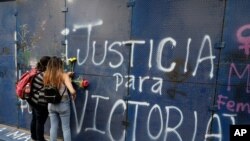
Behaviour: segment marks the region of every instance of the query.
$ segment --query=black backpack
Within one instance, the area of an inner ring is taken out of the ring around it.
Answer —
[[[47,102],[50,103],[56,104],[61,102],[62,97],[64,94],[67,88],[65,86],[65,88],[62,94],[60,94],[59,90],[57,88],[53,86],[44,86],[44,96]]]

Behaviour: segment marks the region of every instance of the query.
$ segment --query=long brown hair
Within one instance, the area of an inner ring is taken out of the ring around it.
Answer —
[[[59,89],[61,85],[63,82],[63,78],[62,76],[64,72],[63,67],[63,62],[60,58],[56,57],[52,57],[49,62],[48,61],[46,72],[45,70],[43,81],[44,81],[44,85],[46,86],[51,85],[57,87]]]

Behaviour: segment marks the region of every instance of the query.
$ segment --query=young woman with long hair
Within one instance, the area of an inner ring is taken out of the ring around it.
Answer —
[[[64,141],[71,141],[70,117],[70,97],[72,96],[73,100],[74,100],[76,96],[76,92],[72,85],[72,82],[69,73],[64,72],[63,62],[60,58],[56,57],[52,57],[48,63],[47,68],[44,74],[44,85],[47,86],[56,86],[62,96],[62,101],[58,104],[54,104],[50,103],[48,104],[48,108],[50,120],[51,127],[50,128],[50,141],[56,141],[57,139],[57,132],[59,124],[59,120],[61,120],[61,126],[62,128]],[[66,91],[64,90],[67,89]]]

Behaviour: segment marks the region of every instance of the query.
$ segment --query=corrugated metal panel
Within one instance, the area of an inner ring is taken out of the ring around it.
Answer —
[[[249,79],[249,61],[250,26],[249,9],[250,1],[246,0],[236,1],[231,0],[227,1],[225,19],[224,29],[223,36],[223,40],[225,43],[225,47],[221,51],[221,56],[219,70],[219,75],[218,83],[219,81],[218,89],[218,93],[216,105],[217,114],[223,117],[221,121],[223,132],[223,140],[229,140],[229,134],[230,134],[228,129],[230,124],[250,124],[249,105],[250,98]],[[216,128],[216,122],[215,125]]]
[[[17,3],[17,48],[17,60],[18,70],[19,76],[26,71],[31,67],[34,67],[40,58],[45,55],[51,55],[51,56],[55,55],[60,56],[65,55],[65,47],[61,44],[65,37],[61,33],[64,29],[65,22],[64,19],[64,14],[62,10],[64,6],[64,1],[52,1],[48,0],[42,1],[38,0],[30,1],[23,0],[19,0]],[[30,125],[31,114],[31,110],[26,101],[19,100],[21,101],[20,109],[19,114],[20,112],[19,119],[19,126],[25,128],[29,129]],[[47,131],[49,131],[49,126],[46,127]]]
[[[106,141],[114,139],[122,138],[125,131],[121,121],[126,120],[126,104],[122,100],[125,95],[127,95],[127,87],[121,87],[116,90],[117,83],[120,83],[121,79],[128,79],[123,77],[128,74],[129,52],[129,47],[123,45],[123,41],[129,40],[130,36],[130,8],[127,7],[127,2],[123,0],[114,1],[112,0],[95,0],[87,1],[75,0],[67,3],[68,10],[66,17],[67,26],[69,33],[67,37],[68,43],[68,58],[73,57],[77,57],[77,64],[75,68],[76,75],[75,79],[88,79],[90,83],[90,87],[86,90],[78,87],[78,96],[76,102],[76,111],[77,119],[74,119],[72,131],[74,135],[74,140],[99,140]]]
[[[129,104],[129,122],[131,126],[129,126],[127,140],[204,140],[206,133],[206,129],[210,127],[209,120],[212,115],[210,108],[213,104],[213,100],[215,93],[216,72],[219,52],[214,48],[214,44],[220,40],[223,23],[224,5],[224,1],[213,0],[207,1],[195,0],[183,1],[185,0],[171,1],[160,0],[156,1],[150,0],[146,1],[140,0],[136,0],[133,10],[132,21],[132,39],[144,41],[141,45],[137,45],[134,50],[134,60],[134,65],[130,71],[135,78],[135,88],[130,90],[131,99],[134,103]],[[175,67],[171,67],[175,63]]]
[[[15,60],[14,56],[15,52],[15,45],[14,36],[16,23],[15,12],[15,3],[11,2],[0,3],[0,40],[0,88],[1,96],[0,101],[1,105],[0,112],[0,122],[12,125],[16,125],[18,116],[17,115],[17,103],[15,93],[15,88],[14,90],[16,78],[15,73]]]

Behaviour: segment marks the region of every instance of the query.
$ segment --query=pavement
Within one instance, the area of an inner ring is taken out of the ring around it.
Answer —
[[[32,141],[31,139],[30,132],[26,129],[19,128],[15,127],[2,124],[0,124],[0,141]],[[45,138],[47,139],[50,137],[46,135],[45,134]],[[63,141],[62,139],[58,139],[58,141]]]

